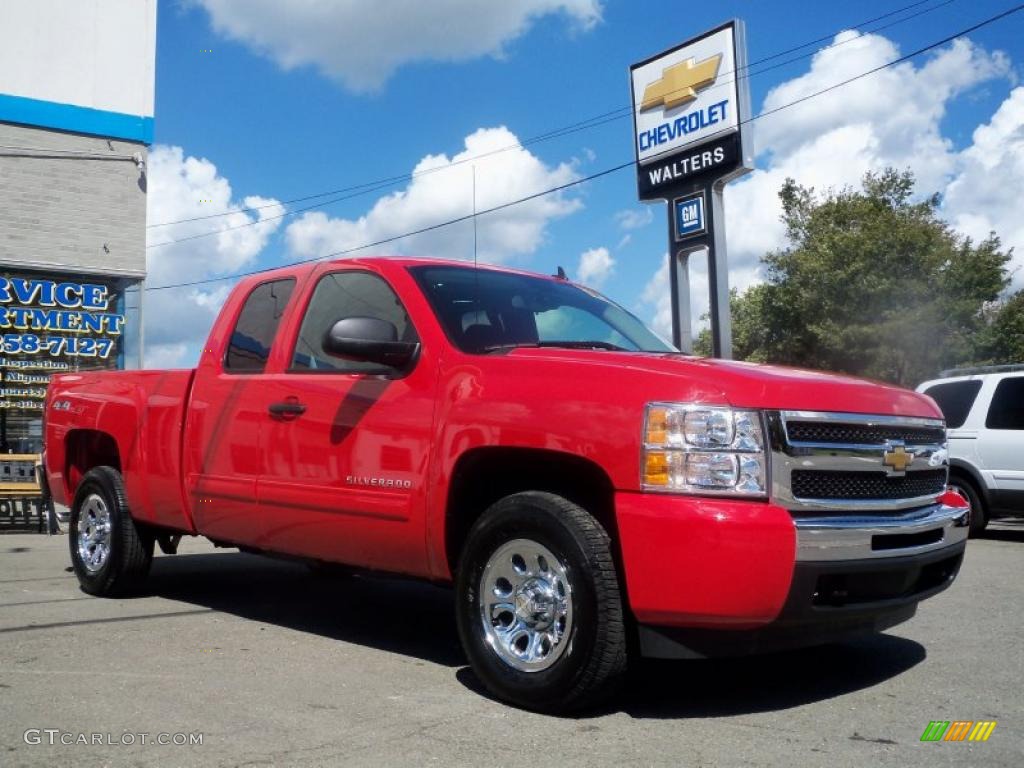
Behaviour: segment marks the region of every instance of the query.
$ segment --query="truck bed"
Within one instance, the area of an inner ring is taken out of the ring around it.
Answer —
[[[95,465],[97,453],[107,457],[105,462],[120,469],[125,479],[126,491],[133,516],[139,520],[183,531],[194,532],[190,511],[183,495],[181,479],[182,440],[185,411],[195,372],[187,369],[60,374],[53,377],[47,393],[45,462],[53,496],[58,503],[70,504],[85,467]]]

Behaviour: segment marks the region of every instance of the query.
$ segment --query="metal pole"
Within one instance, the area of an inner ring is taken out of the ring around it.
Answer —
[[[672,260],[678,264],[677,271],[678,291],[681,296],[685,296],[685,300],[680,303],[676,311],[677,315],[674,319],[674,325],[678,325],[681,339],[675,344],[682,353],[693,354],[693,339],[691,314],[690,256],[692,251],[684,250],[676,253]]]
[[[138,366],[140,370],[144,368],[144,316],[143,311],[145,294],[144,281],[138,283],[138,308],[137,312],[138,334]]]
[[[674,236],[674,213],[672,204],[669,200],[667,205],[668,221],[668,251],[667,255],[669,266],[669,281],[672,318],[672,343],[678,349],[682,350],[682,329],[680,319],[680,308],[683,303],[689,305],[689,290],[681,290],[678,274],[679,271],[675,249]]]
[[[707,246],[708,252],[708,278],[709,282],[712,355],[717,358],[732,359],[732,338],[727,256],[725,237],[723,199],[724,182],[717,182],[709,188],[710,196]]]
[[[684,353],[691,354],[693,349],[691,314],[691,294],[689,257],[694,249],[679,249],[675,239],[675,214],[673,204],[670,200],[667,205],[668,215],[668,249],[672,314],[672,341],[674,346]]]

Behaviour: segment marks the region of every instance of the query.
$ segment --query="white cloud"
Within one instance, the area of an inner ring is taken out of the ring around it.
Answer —
[[[653,209],[651,205],[644,205],[643,207],[626,209],[618,211],[614,217],[620,228],[624,230],[633,230],[645,227],[653,221]]]
[[[595,288],[600,288],[614,272],[616,262],[606,247],[600,247],[587,250],[581,254],[577,272],[577,281],[585,285]]]
[[[659,267],[643,289],[641,300],[650,309],[651,327],[658,333],[668,339],[672,339],[672,312],[670,290],[670,275],[668,255],[666,253],[662,258]]]
[[[227,215],[148,230],[148,244],[157,244],[218,230],[218,235],[147,249],[148,286],[152,287],[199,280],[232,274],[252,263],[280,224],[284,208],[275,199],[251,196],[235,202],[229,181],[218,174],[216,166],[208,160],[185,156],[181,147],[157,145],[148,156],[147,219],[152,224],[217,214]],[[191,287],[146,291],[144,312],[146,367],[169,367],[188,364],[194,361],[214,319],[231,288],[231,283],[226,281]],[[258,212],[243,212],[244,208],[260,208]]]
[[[734,224],[727,230],[731,266],[751,268],[765,252],[785,244],[778,191],[787,176],[820,190],[858,184],[865,172],[890,166],[914,171],[922,194],[944,190],[959,161],[951,141],[941,134],[941,123],[951,99],[983,81],[1012,75],[1009,59],[1000,51],[989,53],[965,38],[939,50],[920,67],[907,61],[760,119],[752,124],[761,154],[762,167],[726,189],[726,213],[734,222],[742,216],[742,227]],[[836,36],[834,46],[819,51],[813,58],[808,72],[770,89],[763,106],[766,113],[900,57],[900,50],[892,41],[877,35],[862,35],[847,31]]]
[[[289,253],[300,258],[317,258],[360,247],[360,253],[402,253],[470,259],[474,256],[473,221],[469,220],[391,242],[385,246],[361,249],[367,244],[425,228],[448,220],[471,216],[473,209],[473,166],[476,165],[476,211],[483,211],[575,180],[579,176],[569,162],[550,167],[527,150],[521,148],[495,153],[473,163],[464,160],[518,144],[517,137],[505,127],[481,129],[465,138],[464,151],[453,156],[431,155],[422,159],[413,170],[414,176],[406,188],[379,199],[368,213],[356,219],[333,218],[321,212],[305,213],[285,229]],[[543,242],[548,222],[583,208],[579,199],[560,191],[478,217],[476,237],[479,260],[487,262],[504,262],[534,252]]]
[[[1024,186],[1024,87],[1016,87],[1002,104],[989,122],[981,125],[974,131],[972,144],[959,156],[958,173],[947,188],[943,203],[943,212],[957,229],[976,240],[983,239],[993,230],[1002,238],[1004,245],[1014,247],[1014,288],[1024,288],[1024,218],[1020,196]]]
[[[356,0],[191,0],[208,10],[215,31],[229,38],[242,41],[286,70],[310,65],[354,91],[377,90],[397,68],[410,62],[424,60],[461,61],[487,56],[501,57],[507,44],[525,33],[538,18],[555,14],[567,17],[573,29],[588,30],[601,20],[600,0],[504,0],[495,3],[476,0],[389,0],[372,4]]]

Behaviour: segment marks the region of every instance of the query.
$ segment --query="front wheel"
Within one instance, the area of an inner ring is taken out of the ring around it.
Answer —
[[[988,523],[987,515],[982,500],[972,484],[958,477],[951,477],[949,481],[949,488],[958,494],[968,502],[969,508],[968,518],[969,522],[969,537],[978,537],[985,529]]]
[[[627,668],[625,616],[608,533],[587,511],[557,495],[529,491],[504,498],[488,509],[474,525],[464,547],[457,578],[457,616],[460,639],[475,674],[496,697],[525,708],[548,712],[571,711],[594,705],[612,692]]]
[[[125,497],[121,475],[116,469],[109,467],[97,467],[86,473],[76,493],[72,507],[68,540],[73,568],[83,591],[98,596],[116,596],[136,590],[144,581],[150,568],[154,546],[154,538],[138,526],[131,517]]]

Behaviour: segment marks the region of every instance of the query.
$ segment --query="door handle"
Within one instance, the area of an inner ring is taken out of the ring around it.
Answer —
[[[306,406],[294,399],[290,399],[285,401],[270,404],[268,408],[271,415],[286,418],[293,418],[303,414],[306,410]]]

